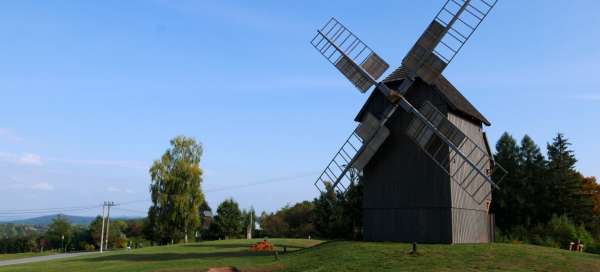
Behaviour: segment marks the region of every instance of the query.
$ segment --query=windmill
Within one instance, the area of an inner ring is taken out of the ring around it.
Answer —
[[[482,124],[491,125],[441,73],[447,67],[495,5],[498,0],[447,0],[435,17],[402,61],[401,66],[381,81],[377,81],[390,66],[367,45],[333,17],[318,31],[310,43],[362,93],[376,86],[355,120],[360,123],[336,153],[314,184],[323,193],[328,183],[336,190],[344,192],[359,172],[364,181],[364,235],[366,240],[383,240],[456,243],[473,242],[487,242],[493,239],[493,218],[488,213],[492,188],[499,188],[495,180],[500,180],[507,172],[493,160]]]

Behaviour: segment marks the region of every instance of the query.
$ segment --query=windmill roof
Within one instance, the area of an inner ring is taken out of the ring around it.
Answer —
[[[435,90],[439,92],[446,101],[450,108],[455,111],[472,118],[488,126],[492,125],[449,81],[441,74],[439,81],[433,85]],[[399,86],[399,84],[405,77],[407,73],[405,69],[398,68],[385,78],[383,81],[389,87],[393,89],[394,86]],[[360,121],[363,113],[366,109],[366,107],[373,98],[375,91],[373,91],[364,106],[363,106],[355,119],[356,121]]]

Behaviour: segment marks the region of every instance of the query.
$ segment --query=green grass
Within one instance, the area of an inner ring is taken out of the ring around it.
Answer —
[[[276,246],[286,245],[289,253],[279,255],[279,260],[275,260],[273,253],[254,253],[248,251],[248,246],[256,241],[238,240],[218,241],[190,244],[147,248],[129,251],[122,251],[32,264],[0,267],[0,271],[46,271],[50,272],[77,271],[142,271],[183,272],[204,271],[211,267],[233,266],[243,271],[472,271],[600,271],[600,255],[571,252],[564,250],[527,245],[497,244],[462,245],[419,245],[417,256],[409,254],[410,245],[397,243],[339,242],[326,242],[319,245],[320,241],[296,239],[271,239]]]
[[[43,253],[31,252],[33,253],[18,253],[4,254],[0,254],[0,261],[25,258],[32,257],[49,255],[56,254],[56,252],[52,251],[47,251]]]

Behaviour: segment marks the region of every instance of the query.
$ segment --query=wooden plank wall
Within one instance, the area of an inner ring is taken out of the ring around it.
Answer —
[[[462,165],[461,169],[456,169],[461,166],[460,159],[450,164],[451,173],[458,171],[451,184],[452,223],[453,243],[470,243],[489,242],[490,233],[489,218],[487,206],[491,199],[491,185],[486,182],[483,177],[478,176],[471,182],[469,177],[466,182],[472,183],[465,190],[459,183],[465,179],[471,170],[469,166]],[[448,112],[448,119],[485,151],[485,141],[481,130],[481,126],[466,120],[455,114]],[[473,153],[469,158],[474,161],[478,161],[481,157]],[[479,186],[483,186],[475,196],[476,201],[468,192],[474,193]],[[466,144],[462,149],[466,153],[470,151],[472,147]],[[449,155],[452,157],[454,153],[452,150]],[[486,199],[480,203],[477,201]]]
[[[432,243],[452,243],[452,236],[450,202],[450,184],[448,175],[433,162],[405,133],[406,128],[411,119],[409,114],[399,110],[388,123],[391,134],[369,163],[364,170],[365,185],[364,192],[364,234],[366,240],[375,241],[394,241]],[[407,94],[407,99],[417,107],[428,99],[443,112],[447,111],[445,102],[428,86],[422,83],[413,85]],[[373,107],[366,107],[370,112],[379,113],[381,108],[374,104]]]

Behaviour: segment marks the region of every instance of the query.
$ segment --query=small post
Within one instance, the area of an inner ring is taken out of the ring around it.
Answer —
[[[414,242],[412,244],[412,249],[410,253],[411,254],[417,254],[417,244],[418,243]]]
[[[283,247],[283,253],[287,253],[287,247],[285,244]]]

